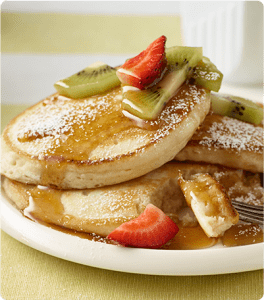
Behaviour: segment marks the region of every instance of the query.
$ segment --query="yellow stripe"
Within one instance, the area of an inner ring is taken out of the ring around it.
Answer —
[[[2,17],[2,52],[11,53],[92,53],[110,53],[114,54],[127,53],[137,53],[143,50],[154,40],[164,34],[167,38],[167,46],[182,45],[180,29],[180,17],[176,15],[134,16],[129,15],[125,16],[121,15],[83,15],[48,13],[13,13],[3,12]]]

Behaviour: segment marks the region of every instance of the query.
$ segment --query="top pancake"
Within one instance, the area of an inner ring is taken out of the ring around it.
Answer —
[[[159,167],[174,158],[177,153],[184,148],[209,111],[210,105],[210,95],[205,89],[192,85],[184,85],[175,96],[171,99],[158,118],[154,121],[145,121],[127,118],[122,112],[121,105],[121,88],[119,87],[105,94],[95,96],[85,99],[71,99],[55,94],[47,98],[28,109],[11,121],[4,131],[2,138],[2,174],[11,179],[26,183],[37,184],[65,189],[74,188],[78,189],[91,188],[123,182],[143,175]]]

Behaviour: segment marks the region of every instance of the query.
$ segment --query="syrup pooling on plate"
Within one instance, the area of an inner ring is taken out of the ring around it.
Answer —
[[[67,214],[64,207],[65,203],[61,198],[61,191],[42,186],[38,186],[28,185],[24,193],[20,194],[22,198],[26,197],[29,201],[27,203],[21,210],[24,214],[28,218],[43,225],[62,232],[68,234],[81,238],[104,243],[112,243],[105,238],[95,234],[91,234],[86,232],[80,228],[76,230],[73,225],[71,229],[63,227],[63,224],[68,226],[70,222],[74,219],[74,216]],[[190,215],[186,220],[181,215],[180,219],[176,214],[168,214],[171,219],[178,225],[180,229],[178,234],[174,238],[161,248],[165,250],[181,250],[202,249],[211,247],[223,239],[223,244],[227,246],[245,245],[247,244],[263,242],[263,233],[260,231],[258,226],[249,224],[245,225],[241,229],[240,225],[236,225],[226,232],[223,238],[208,238],[201,227],[194,221]],[[116,200],[115,205],[111,204],[112,210],[118,210],[118,207],[123,205],[119,203],[121,198],[130,196],[124,190]],[[245,239],[245,236],[237,233],[242,231],[246,233],[248,230],[254,234]],[[252,232],[252,225],[256,228]],[[56,219],[50,220],[51,216]],[[21,184],[14,182],[17,186]],[[186,211],[182,214],[186,216]],[[88,189],[86,193],[90,193]],[[107,188],[100,188],[103,190]]]
[[[24,211],[24,215],[35,221],[59,231],[86,239],[106,243],[112,243],[106,239],[94,234],[90,234],[83,232],[69,229],[62,226],[55,225],[50,223],[51,218],[58,224],[67,224],[73,217],[66,214],[61,199],[61,194],[59,190],[44,188],[38,186],[28,190],[29,200],[29,206]],[[183,227],[181,223],[178,223],[180,230],[176,237],[164,246],[163,249],[172,250],[180,250],[201,249],[211,247],[217,243],[218,239],[207,237],[200,226],[188,227]]]
[[[199,226],[191,227],[183,227],[179,226],[179,231],[175,237],[169,242],[164,247],[164,249],[171,250],[189,250],[200,249],[209,248],[213,246],[218,242],[218,238],[211,238],[206,235],[201,227],[198,225]]]
[[[263,242],[263,232],[259,225],[255,224],[237,224],[233,226],[230,229],[225,232],[222,238],[223,245],[227,246],[228,247],[246,245],[252,244],[259,243]]]
[[[29,209],[27,215],[25,215],[26,208],[24,211],[24,215],[30,219],[39,223],[44,226],[48,227],[54,230],[59,231],[63,233],[67,234],[92,241],[105,243],[110,244],[115,244],[116,246],[116,243],[98,235],[84,232],[74,230],[61,226],[49,223],[39,220],[38,220],[33,217],[34,211],[31,209]]]
[[[27,190],[27,196],[29,199],[29,205],[24,210],[24,215],[35,221],[59,231],[85,239],[106,243],[112,243],[105,238],[94,234],[82,232],[80,226],[78,232],[74,227],[71,229],[63,227],[63,224],[68,226],[71,221],[73,220],[74,216],[67,214],[61,199],[61,191],[40,186],[32,187]],[[190,222],[185,224],[175,216],[171,218],[179,227],[179,232],[174,238],[161,248],[167,250],[188,250],[209,248],[215,245],[220,240],[217,238],[209,238],[204,232],[202,228],[198,225]],[[248,245],[254,243],[259,243],[263,241],[263,231],[258,225],[250,224],[239,224],[233,226],[226,232],[222,238],[223,245],[228,246]],[[116,202],[116,206],[122,206],[119,197]],[[124,196],[129,197],[125,192],[120,197]],[[118,209],[118,207],[113,207],[113,209]],[[51,224],[51,218],[53,219]],[[59,227],[58,224],[62,224]]]

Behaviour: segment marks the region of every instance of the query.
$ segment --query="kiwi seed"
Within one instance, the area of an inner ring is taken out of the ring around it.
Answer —
[[[108,65],[99,62],[92,65],[67,78],[66,78],[55,83],[55,87],[60,94],[74,99],[88,97],[94,95],[103,93],[121,84],[116,74],[116,70]]]
[[[238,119],[242,121],[252,123],[257,125],[261,123],[263,119],[263,108],[257,104],[250,100],[235,96],[230,95],[226,95],[215,93],[211,93],[212,109],[216,114],[224,115],[227,116]]]

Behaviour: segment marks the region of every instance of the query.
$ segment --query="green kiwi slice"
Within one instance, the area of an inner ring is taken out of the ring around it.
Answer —
[[[188,64],[189,67],[193,68],[202,60],[203,56],[203,52],[202,47],[191,47],[179,46],[175,46],[166,49],[166,54],[167,62],[168,66],[173,66],[182,67]]]
[[[103,93],[121,84],[116,74],[116,69],[111,67],[106,64],[99,62],[93,64],[79,72],[69,77],[59,81],[54,84],[54,86],[61,95],[75,99],[88,97],[94,95]]]
[[[258,125],[262,122],[263,118],[263,108],[259,105],[250,100],[235,96],[215,93],[211,93],[211,97],[212,109],[216,114],[227,116]]]
[[[123,88],[123,98],[122,105],[123,109],[136,116],[142,119],[149,120],[155,120],[159,114],[168,102],[176,93],[179,88],[190,76],[193,69],[203,57],[202,48],[198,47],[186,47],[176,46],[166,49],[167,65],[167,70],[162,79],[152,87],[144,90],[140,90],[133,87],[125,86]]]
[[[210,60],[209,58],[205,57],[202,58],[202,59],[195,68],[192,76],[195,80],[195,84],[203,86],[203,87],[215,92],[218,92],[221,86],[222,81],[223,79],[223,75],[217,68]]]
[[[187,77],[188,73],[188,66],[186,65],[185,67],[171,71],[167,71],[167,74],[164,75],[163,79],[154,86],[148,89],[142,90],[133,87],[127,86],[123,86],[123,98],[122,105],[123,109],[127,111],[133,115],[146,120],[152,120],[156,119],[159,114],[168,102],[175,94],[180,86],[184,83]]]

